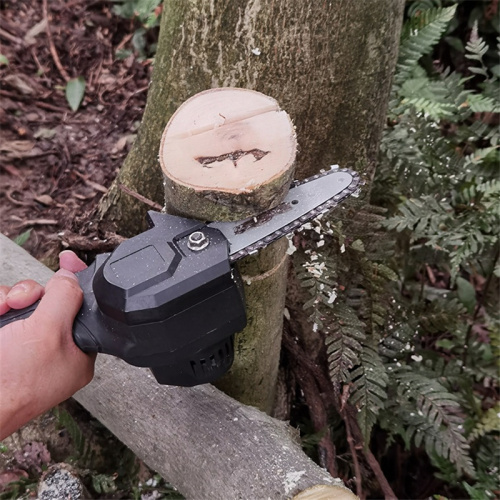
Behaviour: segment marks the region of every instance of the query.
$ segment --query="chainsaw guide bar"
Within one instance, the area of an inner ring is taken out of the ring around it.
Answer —
[[[213,222],[207,226],[220,230],[230,243],[230,262],[234,262],[242,258],[253,254],[277,240],[293,232],[309,221],[331,210],[348,197],[356,193],[361,185],[361,180],[359,174],[349,169],[340,169],[337,165],[333,165],[330,170],[325,171],[301,181],[294,181],[285,200],[276,207],[260,214],[242,221],[232,222]]]

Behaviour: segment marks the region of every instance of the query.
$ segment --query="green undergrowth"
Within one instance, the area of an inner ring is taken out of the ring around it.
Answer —
[[[479,27],[494,24],[476,12],[475,19],[458,20],[462,2],[428,1],[410,3],[401,38],[400,53],[390,99],[388,125],[383,135],[379,164],[369,203],[358,200],[312,224],[305,232],[305,251],[294,254],[296,273],[311,299],[303,306],[309,315],[313,330],[324,336],[330,376],[336,394],[355,408],[365,447],[370,445],[382,463],[389,463],[395,452],[406,463],[422,461],[433,476],[434,489],[426,493],[461,498],[495,498],[500,490],[498,468],[500,461],[499,363],[500,323],[498,303],[500,203],[499,77],[498,54],[500,43],[487,28],[483,37]],[[461,62],[453,67],[440,63],[439,54],[443,51]],[[338,466],[352,477],[354,473],[343,459]],[[405,485],[397,495],[416,493]],[[463,44],[457,43],[457,32],[466,34]],[[369,495],[371,482],[367,476],[364,483]],[[337,434],[340,452],[344,439]]]

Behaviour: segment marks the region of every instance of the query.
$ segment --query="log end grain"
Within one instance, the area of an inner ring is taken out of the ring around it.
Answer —
[[[236,220],[248,217],[278,205],[286,195],[294,174],[294,165],[297,145],[294,127],[287,113],[281,109],[274,99],[252,90],[236,88],[210,89],[195,95],[182,104],[172,117],[165,129],[162,138],[159,157],[165,181],[167,210],[181,215],[208,220]]]
[[[316,485],[305,490],[294,496],[292,500],[359,500],[359,497],[358,497],[344,486],[324,485]]]

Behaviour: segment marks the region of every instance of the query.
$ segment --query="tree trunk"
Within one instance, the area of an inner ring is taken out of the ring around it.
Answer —
[[[355,500],[355,495],[313,462],[303,453],[297,439],[296,431],[283,422],[274,419],[254,408],[243,405],[208,384],[190,388],[162,386],[156,382],[148,369],[134,367],[114,357],[100,354],[97,359],[94,381],[75,395],[75,399],[97,418],[141,459],[175,486],[189,499],[288,499],[306,489],[304,499],[325,498],[320,496],[310,496],[311,493],[329,491],[329,498],[341,500]],[[12,241],[0,234],[0,253],[3,258],[0,264],[0,283],[10,285],[22,279],[35,279],[44,285],[53,273]],[[330,489],[318,488],[307,490],[316,485],[327,485]]]
[[[163,130],[175,110],[190,96],[213,87],[242,87],[257,90],[276,99],[290,115],[296,127],[299,149],[297,160],[297,177],[306,177],[333,163],[359,170],[370,179],[373,175],[380,136],[385,120],[385,113],[397,51],[404,0],[333,0],[326,2],[306,0],[225,0],[217,3],[198,0],[187,2],[165,0],[152,84],[138,137],[117,178],[101,205],[101,217],[114,221],[122,235],[133,235],[143,229],[145,205],[119,190],[120,182],[163,205],[163,187],[157,155]]]

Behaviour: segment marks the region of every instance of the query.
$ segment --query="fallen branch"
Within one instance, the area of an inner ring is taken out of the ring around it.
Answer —
[[[115,233],[105,233],[104,240],[97,237],[89,236],[83,236],[66,230],[62,236],[62,241],[63,247],[82,252],[91,252],[95,254],[100,253],[109,252],[113,250],[122,242],[127,239]]]

